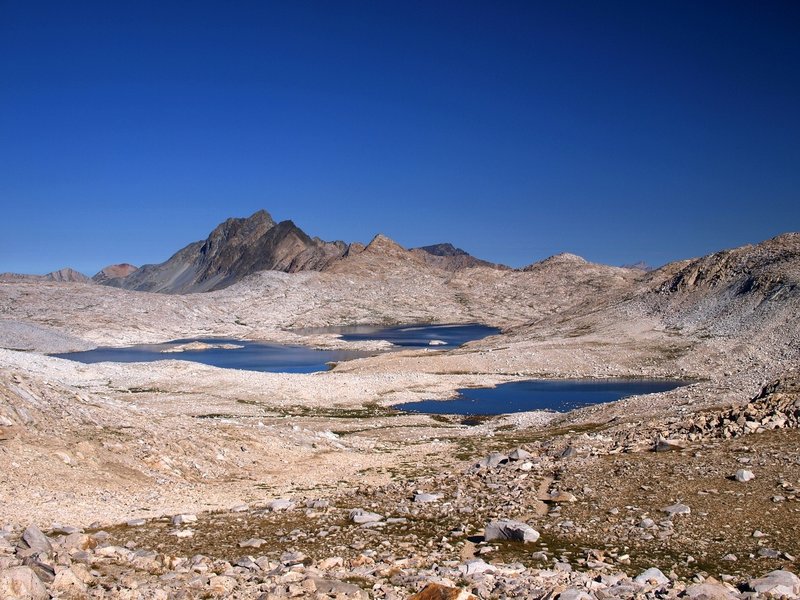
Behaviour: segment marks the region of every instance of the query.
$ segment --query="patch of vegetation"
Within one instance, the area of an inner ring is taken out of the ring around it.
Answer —
[[[208,413],[206,414],[196,415],[195,419],[196,418],[201,419],[233,419],[237,416],[229,413]]]

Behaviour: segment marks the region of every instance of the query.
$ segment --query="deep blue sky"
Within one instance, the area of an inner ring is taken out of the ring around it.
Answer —
[[[365,242],[381,231],[407,247],[449,241],[483,258],[518,266],[567,250],[610,265],[643,260],[654,265],[764,239],[800,227],[800,1],[466,2],[337,2],[74,1],[0,0],[0,271],[44,273],[67,265],[91,274],[110,262],[161,262],[186,243],[203,238],[220,221],[266,208],[277,220],[292,219],[312,236]]]

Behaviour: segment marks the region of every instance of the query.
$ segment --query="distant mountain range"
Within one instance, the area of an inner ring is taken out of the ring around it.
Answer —
[[[496,264],[476,258],[449,243],[443,243],[407,250],[380,234],[368,245],[338,241],[328,242],[308,235],[289,220],[276,223],[266,210],[261,210],[246,218],[231,218],[217,226],[205,240],[194,242],[181,249],[163,263],[143,265],[139,268],[127,263],[107,266],[91,278],[71,269],[65,269],[44,275],[0,274],[0,281],[20,281],[29,280],[94,283],[134,290],[167,293],[189,293],[210,291],[225,288],[254,273],[267,270],[287,272],[330,270],[337,263],[369,249],[371,254],[380,254],[390,247],[394,253],[400,252],[435,268],[451,271],[474,267],[484,267],[508,270],[508,266]]]
[[[86,283],[91,281],[89,277],[77,271],[70,268],[65,268],[43,275],[20,274],[14,273],[0,273],[0,282],[5,281],[42,281],[65,282],[73,282]]]

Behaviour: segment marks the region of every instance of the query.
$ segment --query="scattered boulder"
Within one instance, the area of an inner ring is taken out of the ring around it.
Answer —
[[[495,569],[493,566],[487,563],[483,559],[478,558],[469,560],[457,567],[463,576],[470,576],[480,574],[489,571],[494,571]]]
[[[656,587],[660,587],[667,584],[670,580],[657,568],[649,568],[635,578],[634,579],[634,583],[644,586]]]
[[[485,529],[484,537],[486,541],[503,540],[519,541],[524,543],[535,542],[539,539],[540,535],[537,531],[530,526],[522,522],[504,519],[490,522]]]
[[[686,442],[681,440],[671,439],[664,439],[662,438],[657,441],[654,448],[654,452],[665,452],[685,450],[686,446]]]
[[[509,459],[513,461],[527,460],[533,458],[533,454],[521,448],[517,448],[511,452],[508,456]]]
[[[146,524],[146,520],[142,518],[136,518],[138,519],[133,519],[126,521],[126,526],[131,527],[138,527],[142,526]]]
[[[362,510],[364,509],[352,509],[349,514],[350,520],[357,524],[363,524],[377,522],[383,520],[383,516],[379,514]]]
[[[662,509],[670,518],[680,515],[687,515],[691,513],[691,510],[689,506],[681,503],[673,504]]]
[[[436,502],[441,499],[442,495],[443,494],[416,493],[413,500],[416,503],[429,503]]]
[[[577,500],[576,496],[569,492],[558,490],[553,490],[542,499],[543,501],[553,503],[557,503],[576,502]]]
[[[53,549],[52,545],[48,538],[41,531],[35,524],[30,524],[23,533],[22,538],[28,549],[33,553],[43,553],[48,554],[52,553]]]
[[[197,521],[197,516],[193,514],[180,514],[173,516],[172,521],[173,525],[180,525],[189,523],[193,523]]]
[[[509,461],[509,457],[503,453],[493,452],[482,459],[473,466],[478,469],[487,468],[495,468]]]
[[[278,512],[290,510],[294,508],[295,504],[292,500],[288,499],[278,499],[270,501],[267,505],[267,510],[274,512]]]

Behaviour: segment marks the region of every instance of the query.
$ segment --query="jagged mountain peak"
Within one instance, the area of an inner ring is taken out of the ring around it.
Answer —
[[[384,234],[379,233],[375,236],[366,247],[364,252],[394,254],[407,252],[407,250],[399,244]]]
[[[304,270],[320,270],[346,253],[347,247],[343,242],[330,243],[311,238],[290,220],[277,223],[266,210],[260,210],[249,217],[228,219],[213,229],[206,239],[188,245],[163,263],[144,266],[126,277],[105,282],[111,285],[137,290],[173,293],[183,293],[209,291],[226,287],[255,272],[269,270],[289,272]]]

